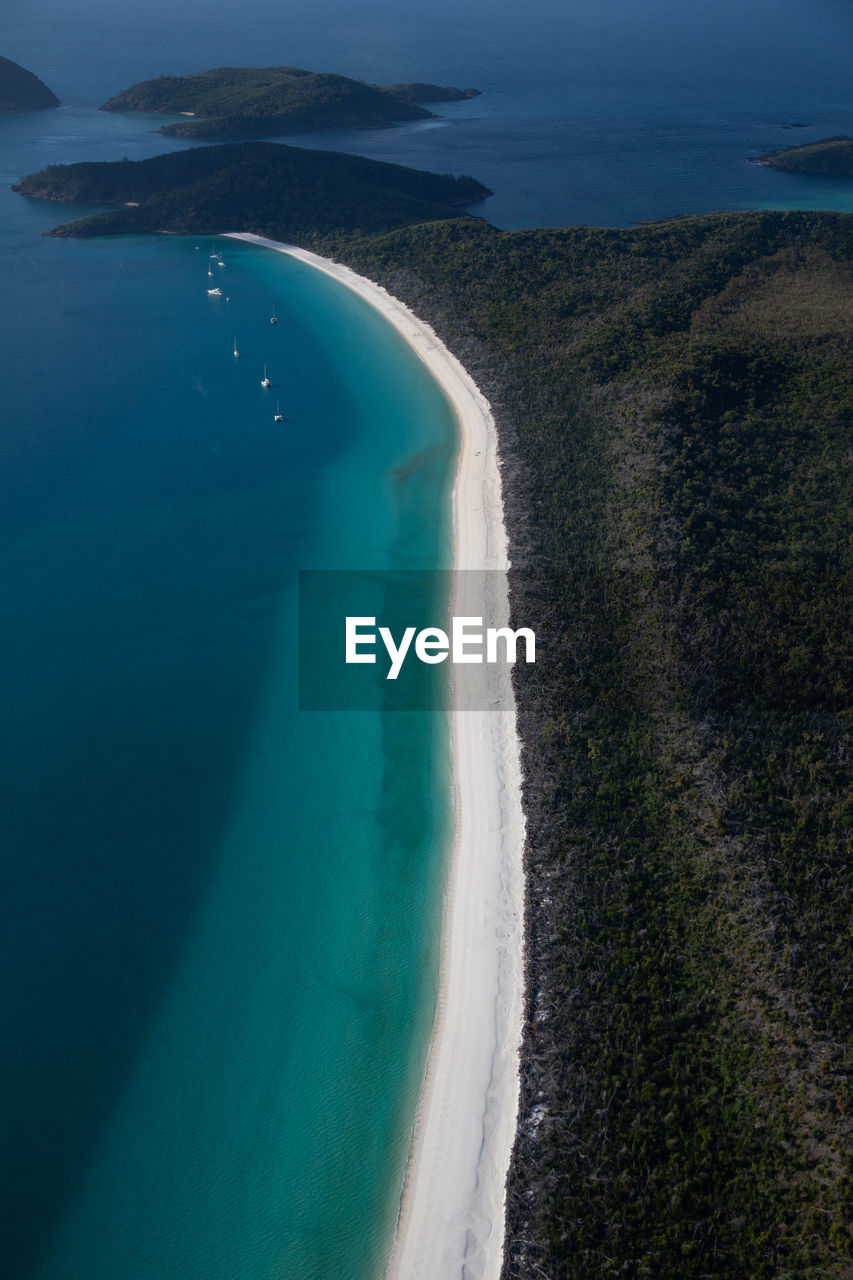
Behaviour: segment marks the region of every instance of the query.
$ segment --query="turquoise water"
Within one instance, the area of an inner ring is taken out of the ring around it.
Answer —
[[[448,494],[456,437],[447,404],[399,339],[361,302],[303,264],[242,244],[218,240],[227,267],[213,270],[229,300],[207,298],[209,242],[170,237],[93,242],[47,241],[39,233],[80,212],[13,196],[8,184],[47,163],[153,155],[166,147],[149,119],[98,114],[94,106],[135,79],[220,65],[286,62],[387,82],[412,78],[480,87],[483,97],[441,108],[444,119],[398,129],[302,139],[436,170],[473,173],[496,190],[477,210],[498,225],[612,224],[727,207],[853,207],[853,184],[778,174],[748,162],[763,150],[853,129],[852,9],[838,0],[680,0],[471,4],[319,1],[308,10],[281,0],[249,0],[239,8],[86,0],[9,0],[2,53],[37,71],[63,99],[59,111],[0,118],[0,286],[5,324],[0,353],[0,723],[0,1107],[2,1273],[18,1280],[376,1280],[394,1218],[434,992],[442,856],[449,812],[446,743],[433,716],[296,712],[295,598],[297,570],[442,566],[449,562]],[[259,387],[264,361],[276,386]],[[278,398],[287,422],[271,421]]]
[[[440,874],[447,837],[448,749],[439,717],[301,713],[296,710],[296,580],[298,569],[446,566],[450,552],[448,495],[456,444],[451,409],[418,360],[372,309],[323,275],[280,254],[228,240],[215,242],[227,266],[207,268],[213,242],[172,237],[69,243],[38,238],[57,210],[4,193],[3,279],[17,316],[5,335],[0,541],[2,701],[3,1132],[5,1274],[48,1280],[261,1277],[366,1277],[381,1268],[396,1209],[434,995]],[[40,117],[4,121],[8,156],[56,147],[56,133],[39,140]],[[90,114],[73,127],[94,133],[105,118]],[[260,387],[265,362],[274,386]],[[286,423],[272,421],[277,399]]]

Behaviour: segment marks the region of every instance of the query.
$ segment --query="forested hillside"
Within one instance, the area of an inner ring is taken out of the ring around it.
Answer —
[[[458,216],[459,206],[483,199],[490,191],[472,178],[436,174],[341,153],[257,142],[193,148],[141,160],[54,165],[21,179],[13,188],[24,195],[63,201],[115,204],[124,206],[61,226],[50,234],[82,236],[148,231],[196,233],[242,230],[302,243],[322,243],[322,237],[341,232],[369,234],[412,223]]]
[[[853,176],[853,140],[845,136],[839,136],[803,145],[789,147],[762,157],[758,163],[788,172],[845,177]]]
[[[427,101],[450,101],[470,96],[476,92],[425,84],[401,84],[383,88],[334,73],[319,73],[288,65],[259,68],[222,67],[191,76],[162,76],[132,85],[104,103],[102,110],[181,114],[191,118],[162,126],[160,133],[191,138],[235,138],[275,136],[334,128],[377,128],[411,120],[431,118],[432,112],[417,104]]]
[[[528,1001],[519,1132],[510,1179],[506,1280],[601,1280],[605,1277],[849,1277],[851,1273],[851,1018],[853,1007],[853,883],[850,840],[851,432],[853,402],[853,219],[842,215],[757,213],[686,219],[624,231],[578,228],[500,233],[480,223],[413,228],[349,251],[348,260],[431,319],[492,400],[499,414],[517,624],[537,627],[537,666],[517,668],[528,824]]]

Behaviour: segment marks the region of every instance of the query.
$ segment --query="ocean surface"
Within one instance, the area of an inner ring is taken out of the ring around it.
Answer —
[[[0,1063],[3,1275],[54,1280],[375,1275],[392,1230],[434,997],[441,873],[447,840],[448,753],[441,717],[297,711],[296,587],[298,570],[446,567],[450,553],[448,489],[457,445],[448,403],[404,341],[365,303],[321,274],[277,253],[222,239],[215,242],[172,237],[73,243],[38,238],[56,212],[3,191],[7,232],[0,247],[6,304],[0,518],[2,791]],[[0,121],[8,142],[27,131],[16,168],[46,147],[31,131],[48,116]],[[265,363],[274,386],[260,387]]]
[[[311,5],[249,0],[233,12],[207,6],[11,0],[4,10],[1,52],[38,73],[63,100],[59,111],[0,117],[0,285],[4,317],[0,446],[0,789],[0,1226],[4,1273],[19,1280],[377,1280],[394,1221],[434,1000],[443,861],[450,825],[448,749],[440,716],[299,712],[296,705],[296,582],[299,569],[439,568],[450,563],[449,498],[456,444],[452,413],[423,368],[379,317],[331,280],[284,256],[233,241],[163,237],[74,242],[40,238],[54,224],[88,210],[19,198],[9,184],[46,163],[147,156],[175,145],[155,135],[156,119],[99,114],[97,104],[137,79],[222,65],[289,63],[387,82],[414,79],[481,88],[482,97],[440,107],[443,119],[372,133],[350,132],[298,140],[441,171],[471,172],[496,192],[474,210],[499,226],[618,225],[683,213],[756,207],[853,208],[853,184],[778,174],[749,162],[766,149],[853,130],[853,11],[841,0],[551,3]]]

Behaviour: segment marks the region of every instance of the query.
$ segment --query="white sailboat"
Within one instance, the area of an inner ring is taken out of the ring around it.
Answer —
[[[206,290],[209,296],[222,297],[222,290],[217,287]]]
[[[268,389],[272,385],[270,380],[267,375],[267,367],[264,363],[264,375],[261,381],[262,388]]]
[[[278,319],[275,312],[275,305],[273,304],[272,314],[270,318],[270,324],[274,325],[278,324]]]
[[[277,399],[276,406],[276,411],[274,417],[274,422],[279,423],[283,421],[283,416],[280,410],[280,405]]]
[[[233,354],[235,358],[239,358],[240,353],[237,347],[236,336],[234,338]]]

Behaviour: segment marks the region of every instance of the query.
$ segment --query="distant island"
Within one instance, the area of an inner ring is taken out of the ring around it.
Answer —
[[[482,95],[481,91],[473,88],[460,89],[452,87],[446,87],[420,82],[412,82],[386,86],[384,91],[404,102],[422,104],[428,102],[436,103],[440,102],[461,101]]]
[[[313,245],[319,237],[342,233],[374,234],[413,224],[459,217],[460,207],[483,199],[492,192],[473,178],[436,174],[332,151],[316,151],[269,142],[245,142],[195,148],[137,161],[100,162],[54,165],[24,178],[12,188],[23,195],[65,201],[123,206],[60,226],[48,234],[75,237],[151,231],[186,233],[218,232],[225,227]]]
[[[57,107],[60,99],[32,72],[4,57],[0,57],[0,112],[12,112],[36,110]]]
[[[263,68],[220,68],[189,76],[163,76],[135,84],[104,103],[101,110],[181,114],[188,120],[164,125],[160,132],[169,136],[228,139],[318,131],[337,128],[378,128],[413,120],[434,118],[433,113],[418,103],[462,100],[477,95],[479,90],[450,88],[421,83],[398,84],[383,88],[333,73],[318,73],[295,67],[282,66]]]
[[[853,176],[853,139],[843,135],[828,138],[812,143],[785,148],[758,158],[756,163],[787,172],[818,175]]]

